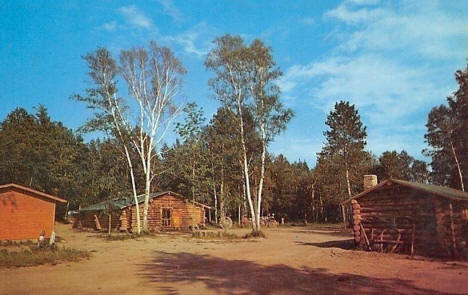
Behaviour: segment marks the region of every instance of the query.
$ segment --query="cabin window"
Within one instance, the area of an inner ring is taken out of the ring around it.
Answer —
[[[171,209],[169,208],[162,208],[162,226],[165,227],[170,227],[171,225]]]

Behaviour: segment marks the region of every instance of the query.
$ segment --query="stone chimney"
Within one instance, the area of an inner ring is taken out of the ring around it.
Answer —
[[[365,190],[367,190],[377,185],[377,176],[375,175],[364,175],[363,179],[364,189]]]

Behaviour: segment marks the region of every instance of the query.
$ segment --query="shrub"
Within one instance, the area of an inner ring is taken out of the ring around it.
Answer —
[[[61,261],[78,261],[84,258],[89,258],[90,256],[88,251],[62,247],[64,248],[49,247],[37,248],[37,246],[29,246],[29,248],[19,248],[14,250],[0,249],[0,267],[17,267],[32,266],[50,263],[51,264],[56,264]]]
[[[243,236],[243,238],[247,239],[250,238],[266,238],[266,234],[265,236],[264,232],[260,231],[253,231]]]

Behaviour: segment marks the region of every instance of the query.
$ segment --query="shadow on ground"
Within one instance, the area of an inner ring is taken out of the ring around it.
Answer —
[[[356,248],[355,244],[353,239],[350,239],[346,240],[339,240],[335,241],[319,242],[314,243],[308,242],[296,242],[296,244],[300,245],[309,246],[313,246],[323,248],[340,248],[346,250],[351,250]]]
[[[330,237],[330,235],[342,237],[351,237],[352,235],[349,231],[345,230],[325,230],[309,229],[306,229],[302,230],[297,230],[293,231],[294,233],[299,234],[323,235],[329,237]]]
[[[395,279],[381,279],[352,274],[332,274],[321,268],[308,268],[296,269],[283,264],[273,265],[263,265],[244,260],[228,260],[208,255],[198,255],[187,253],[178,253],[174,254],[163,252],[155,252],[154,257],[150,262],[140,265],[139,275],[153,283],[158,283],[154,287],[165,294],[181,294],[179,288],[196,283],[203,283],[206,289],[218,294],[249,294],[256,295],[279,294],[375,294],[444,294],[416,287],[409,280]],[[205,290],[198,290],[199,294],[205,294]]]

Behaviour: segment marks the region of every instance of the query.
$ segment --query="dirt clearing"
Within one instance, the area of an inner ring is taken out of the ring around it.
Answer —
[[[93,256],[81,262],[20,268],[0,269],[0,294],[212,294],[347,294],[351,293],[372,294],[468,294],[468,264],[461,262],[433,261],[426,259],[408,259],[404,256],[346,250],[351,244],[347,242],[352,236],[331,230],[293,227],[265,230],[268,238],[254,241],[237,240],[233,241],[207,241],[194,239],[187,235],[165,235],[138,240],[108,241],[98,238],[93,233],[75,232],[66,225],[57,225],[57,233],[64,239],[62,245],[91,251]],[[236,231],[240,235],[244,232]]]

